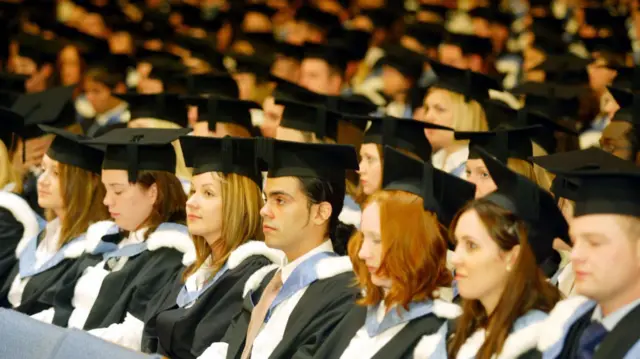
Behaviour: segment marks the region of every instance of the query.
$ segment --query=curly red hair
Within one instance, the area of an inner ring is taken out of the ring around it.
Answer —
[[[434,292],[440,287],[451,285],[452,276],[446,267],[447,244],[440,229],[440,225],[434,213],[424,210],[422,197],[403,191],[390,191],[382,190],[371,195],[363,207],[375,202],[380,206],[382,257],[379,274],[389,278],[392,284],[386,295],[380,287],[375,286],[372,282],[366,264],[357,256],[363,242],[362,232],[357,232],[349,243],[348,253],[353,264],[358,286],[364,290],[363,297],[357,302],[361,305],[378,305],[383,299],[388,308],[398,304],[406,309],[411,302],[434,298]]]

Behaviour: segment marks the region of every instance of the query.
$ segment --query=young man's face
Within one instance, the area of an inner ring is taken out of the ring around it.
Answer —
[[[112,102],[112,93],[111,89],[104,84],[93,80],[94,79],[87,78],[84,84],[85,92],[87,99],[91,104],[97,114],[103,113],[110,109],[110,106]]]
[[[300,85],[314,92],[327,95],[338,95],[340,90],[341,85],[339,75],[333,74],[330,67],[324,60],[311,58],[307,58],[302,61],[300,69]]]
[[[640,273],[640,235],[637,231],[637,223],[633,226],[633,222],[639,219],[618,215],[596,214],[576,217],[570,222],[570,233],[573,243],[571,258],[575,275],[575,284],[578,294],[587,296],[599,302],[615,306],[616,299],[622,297],[631,290],[637,290]]]

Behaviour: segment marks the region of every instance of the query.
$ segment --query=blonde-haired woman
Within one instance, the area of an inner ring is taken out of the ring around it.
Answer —
[[[45,210],[48,221],[45,228],[37,235],[20,242],[15,250],[19,263],[14,266],[0,292],[0,305],[31,315],[39,312],[47,307],[44,299],[84,252],[87,233],[92,225],[109,217],[108,211],[101,201],[106,190],[101,182],[99,174],[103,151],[79,143],[83,138],[71,133],[51,127],[41,126],[44,131],[56,134],[55,138],[43,160],[43,172],[38,179],[38,204]]]
[[[489,97],[489,89],[499,89],[499,85],[495,80],[479,73],[459,69],[437,63],[432,63],[432,67],[438,78],[437,83],[429,90],[424,100],[425,111],[422,121],[452,128],[457,131],[488,131],[488,123],[481,102]],[[432,160],[435,167],[459,177],[464,178],[465,172],[465,165],[468,155],[468,142],[456,140],[453,133],[449,131],[427,129],[425,133],[435,151]]]
[[[242,309],[242,294],[247,279],[255,272],[272,263],[280,263],[284,258],[282,252],[268,248],[262,241],[260,210],[263,205],[261,190],[261,174],[256,171],[254,154],[255,140],[226,137],[222,139],[188,136],[180,139],[185,155],[185,161],[194,171],[192,190],[187,204],[188,226],[196,249],[197,261],[176,276],[173,283],[156,296],[148,308],[142,338],[142,350],[173,357],[197,357],[211,344],[221,340],[232,319]]]
[[[13,168],[12,155],[9,150],[15,142],[15,131],[22,129],[23,119],[19,115],[9,110],[0,108],[0,114],[4,122],[0,132],[0,287],[4,285],[6,279],[17,260],[15,250],[21,240],[27,240],[37,235],[43,224],[43,220],[33,211],[29,205],[19,194],[22,188],[22,179],[18,172]]]

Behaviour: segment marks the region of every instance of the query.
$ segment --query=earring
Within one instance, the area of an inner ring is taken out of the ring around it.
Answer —
[[[512,265],[507,265],[506,267],[506,271],[509,272],[511,272],[512,267],[510,266]]]

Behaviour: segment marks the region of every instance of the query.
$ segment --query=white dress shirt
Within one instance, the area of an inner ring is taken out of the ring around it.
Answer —
[[[453,152],[448,154],[444,149],[439,150],[432,155],[432,163],[434,167],[447,173],[451,173],[465,164],[467,160],[469,155],[469,151],[468,146],[464,146]],[[466,179],[466,172],[464,168],[456,175],[461,178]]]
[[[637,299],[605,317],[603,315],[600,305],[597,305],[592,315],[592,321],[598,321],[604,326],[610,333],[620,321],[640,304],[640,299]]]

